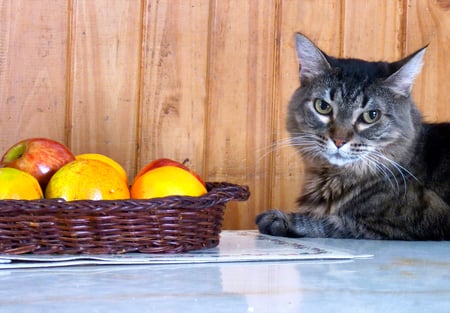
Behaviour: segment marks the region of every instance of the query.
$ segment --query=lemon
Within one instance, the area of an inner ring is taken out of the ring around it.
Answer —
[[[0,199],[11,199],[30,200],[34,200],[38,199],[43,198],[43,193],[41,188],[36,178],[29,174],[18,169],[5,167],[6,168],[0,168]]]
[[[111,158],[105,155],[96,153],[84,153],[86,154],[81,154],[74,157],[78,160],[81,159],[92,159],[102,161],[106,163],[115,169],[126,183],[128,184],[128,179],[127,174],[125,170],[118,162]]]
[[[130,194],[127,184],[119,173],[106,163],[98,160],[90,159],[78,159],[67,164],[61,168],[53,175],[48,184],[45,193],[45,198],[62,198],[68,201],[75,200],[109,200],[128,199]]]

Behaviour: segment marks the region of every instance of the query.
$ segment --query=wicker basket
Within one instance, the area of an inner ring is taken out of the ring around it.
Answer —
[[[207,183],[208,193],[200,197],[175,196],[148,200],[122,200],[118,201],[108,200],[95,201],[91,200],[67,201],[52,199],[47,199],[30,201],[22,200],[0,200],[0,253],[9,254],[33,253],[38,254],[113,254],[131,252],[156,253],[177,253],[218,246],[226,202],[231,201],[246,201],[250,195],[248,187],[225,183]]]

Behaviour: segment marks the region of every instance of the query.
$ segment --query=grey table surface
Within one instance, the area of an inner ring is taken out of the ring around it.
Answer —
[[[356,254],[373,254],[373,257],[347,260],[319,260],[194,264],[85,266],[38,269],[9,269],[0,271],[0,312],[217,312],[387,312],[450,312],[450,242],[411,242],[323,239],[305,239],[298,240],[307,245],[320,245]]]

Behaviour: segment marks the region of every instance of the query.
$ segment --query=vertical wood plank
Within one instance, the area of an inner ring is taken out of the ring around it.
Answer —
[[[372,60],[394,60],[402,57],[402,49],[404,38],[404,0],[369,0],[365,1],[351,0],[344,0],[345,5],[342,18],[343,24],[343,37],[342,56]]]
[[[138,164],[139,168],[152,160],[159,158],[170,158],[181,162],[189,158],[188,166],[203,176],[203,164],[205,125],[205,111],[207,82],[206,78],[208,57],[207,52],[209,0],[174,0],[154,1],[148,0],[145,5],[143,67],[143,76],[142,105],[140,113],[140,151]]]
[[[293,93],[299,86],[298,62],[295,50],[294,33],[300,32],[306,35],[325,51],[333,55],[338,55],[340,50],[340,18],[341,6],[339,1],[330,0],[326,1],[306,1],[286,0],[281,2],[280,13],[281,22],[279,26],[280,46],[279,62],[275,74],[276,80],[274,89],[278,91],[274,99],[276,110],[274,116],[276,123],[274,128],[275,142],[279,143],[289,137],[285,127],[288,103]],[[280,148],[276,150],[274,154],[272,185],[270,189],[271,195],[271,207],[289,211],[296,210],[296,200],[300,194],[303,178],[303,165],[297,152],[291,147],[281,148],[282,144],[279,144]]]
[[[139,78],[141,27],[142,19],[141,5],[140,1],[107,0],[75,0],[73,11],[73,48],[70,99],[71,112],[70,139],[72,148],[75,154],[90,152],[102,153],[111,157],[123,165],[130,176],[135,167],[137,114],[139,95]]]
[[[450,54],[450,1],[446,0],[434,1],[429,0],[419,1],[408,0],[408,7],[407,29],[406,44],[406,52],[411,53],[427,44],[429,44],[424,61],[424,65],[421,73],[416,80],[413,91],[413,97],[420,108],[426,120],[431,121],[450,121],[450,81],[448,78],[450,74],[450,64],[449,60]]]
[[[206,139],[206,172],[208,180],[225,181],[249,185],[252,193],[250,200],[244,203],[229,203],[225,217],[224,228],[247,228],[254,227],[254,218],[257,212],[266,208],[269,195],[269,158],[261,158],[264,150],[270,143],[271,137],[272,113],[271,93],[273,74],[274,20],[274,2],[253,0],[249,1],[232,0],[228,1],[214,1],[211,13],[209,60],[209,91],[207,117],[208,121]]]
[[[65,84],[67,20],[67,1],[63,0],[56,1],[52,0],[34,1],[6,0],[0,2],[0,106],[1,110],[0,119],[1,130],[0,139],[0,151],[3,151],[15,142],[25,138],[39,136],[52,138],[64,142],[65,112]]]

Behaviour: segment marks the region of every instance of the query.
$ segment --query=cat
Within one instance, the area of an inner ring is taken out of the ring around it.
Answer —
[[[298,200],[299,212],[287,213],[277,210],[269,210],[255,217],[259,232],[276,236],[299,237],[319,237],[406,240],[450,240],[450,123],[425,123],[411,97],[411,91],[415,77],[419,74],[427,46],[397,62],[373,62],[357,59],[345,59],[328,56],[303,34],[296,33],[296,50],[299,63],[300,86],[294,93],[288,106],[287,129],[290,135],[290,143],[298,150],[305,164],[305,177],[301,195]]]

